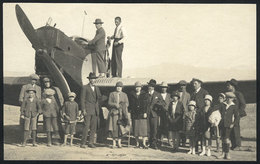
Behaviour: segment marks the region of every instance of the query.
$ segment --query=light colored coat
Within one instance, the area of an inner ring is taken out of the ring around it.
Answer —
[[[33,84],[25,84],[27,85],[23,85],[20,92],[19,98],[19,102],[21,102],[21,103],[26,99],[29,97],[27,91],[26,93],[27,89],[31,88],[31,87],[35,88],[36,92],[35,96],[40,100],[41,100],[41,87],[35,84],[34,87],[31,85]]]

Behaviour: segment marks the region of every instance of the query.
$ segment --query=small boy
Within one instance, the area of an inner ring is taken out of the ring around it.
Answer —
[[[200,113],[200,118],[199,127],[202,138],[202,152],[198,155],[202,156],[206,154],[207,156],[211,156],[211,147],[212,143],[211,136],[211,125],[208,120],[209,118],[209,117],[213,111],[213,107],[212,109],[211,104],[213,99],[211,95],[205,95],[204,101],[205,105]],[[206,147],[207,149],[207,155],[206,152]]]
[[[186,154],[195,154],[195,143],[196,139],[195,134],[196,124],[197,124],[196,122],[198,118],[198,116],[195,109],[196,107],[196,102],[194,101],[190,101],[188,105],[188,111],[185,113],[184,118],[184,130],[187,137],[188,139],[189,137],[190,147],[190,151]]]
[[[213,131],[216,137],[216,144],[217,148],[216,152],[220,152],[220,138],[218,125],[216,125],[212,127],[213,129]],[[224,101],[225,103],[226,97],[224,93],[220,93],[219,92],[218,97],[217,103],[214,107],[215,110],[219,111],[220,107],[223,103]]]
[[[45,96],[45,97],[42,102],[42,108],[44,120],[44,122],[47,134],[47,146],[49,146],[49,148],[52,144],[52,140],[51,127],[53,128],[53,131],[56,136],[58,136],[58,130],[57,117],[59,112],[59,108],[56,102],[54,97],[53,96],[55,93],[56,92],[52,89],[48,88],[47,90],[46,88],[44,92]]]
[[[226,97],[226,102],[224,102],[221,106],[220,110],[222,119],[219,125],[221,133],[222,143],[222,154],[217,158],[221,158],[230,159],[229,151],[230,147],[230,135],[231,131],[234,126],[234,125],[238,123],[239,116],[238,109],[234,102],[233,102],[236,97],[234,93],[232,92],[227,92],[225,93]]]
[[[20,111],[21,111],[21,118],[24,119],[24,139],[22,145],[24,147],[26,146],[29,135],[29,130],[32,130],[33,142],[33,146],[36,147],[36,139],[37,121],[37,117],[41,111],[41,107],[40,102],[35,96],[36,92],[35,88],[31,87],[26,90],[28,96],[22,103]]]
[[[69,92],[68,95],[69,99],[70,100],[65,102],[62,108],[62,118],[64,119],[65,123],[65,131],[64,142],[62,146],[66,146],[67,142],[68,135],[70,134],[71,138],[70,142],[70,146],[72,146],[73,142],[74,135],[76,130],[75,131],[76,125],[77,120],[79,116],[78,104],[74,101],[74,100],[76,96],[77,95],[73,92]]]

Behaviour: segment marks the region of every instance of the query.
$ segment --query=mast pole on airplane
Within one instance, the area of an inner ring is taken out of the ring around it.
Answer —
[[[87,13],[84,9],[84,15],[83,20],[82,31],[81,36],[84,37],[84,27],[85,21],[85,17],[87,14]]]

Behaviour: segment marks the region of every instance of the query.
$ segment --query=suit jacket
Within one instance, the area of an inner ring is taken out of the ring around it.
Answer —
[[[33,118],[37,116],[37,114],[41,113],[41,105],[39,100],[35,97],[32,102],[28,99],[30,98],[28,98],[22,102],[22,105],[20,111],[21,111],[21,115],[23,115],[28,118]]]
[[[172,100],[171,97],[171,96],[168,92],[165,99],[165,101],[163,98],[161,94],[159,94],[160,96],[159,97],[162,101],[163,102],[161,106],[159,107],[161,107],[161,111],[167,112],[170,104]]]
[[[182,95],[180,96],[181,92],[180,91],[176,91],[177,93],[180,97],[180,98],[179,101],[182,102],[185,112],[189,111],[188,110],[188,104],[190,100],[190,94],[186,91],[182,92]]]
[[[234,103],[237,105],[238,109],[239,115],[244,116],[247,114],[245,113],[246,103],[244,97],[242,93],[238,91],[235,91],[234,93],[236,96],[236,100],[235,98]]]
[[[183,121],[182,117],[183,119],[184,109],[183,105],[179,100],[176,105],[175,113],[173,115],[172,110],[172,101],[169,105],[168,112],[169,130],[174,131],[178,131],[182,130],[183,126]]]
[[[163,102],[161,98],[160,99],[161,94],[155,91],[154,92],[151,96],[149,93],[146,93],[145,96],[145,106],[148,118],[149,117],[157,117],[159,116],[159,112],[161,107],[159,106],[163,105]]]
[[[59,113],[59,107],[56,102],[54,98],[53,98],[51,102],[52,103],[47,102],[47,101],[45,98],[42,102],[42,112],[44,117],[57,117]]]
[[[221,107],[220,111],[222,119],[221,120],[219,125],[221,126],[219,127],[231,127],[229,126],[233,123],[234,125],[238,124],[239,114],[238,110],[237,105],[232,105],[227,108],[229,109],[226,109],[226,105],[224,102],[222,105],[221,103]],[[233,116],[234,118],[234,123],[233,120]]]
[[[96,30],[96,34],[94,38],[95,39],[92,39],[89,43],[90,45],[94,45],[95,49],[95,51],[102,51],[106,50],[105,39],[106,35],[104,30],[102,26],[101,28]]]
[[[132,91],[132,93],[131,91],[128,97],[129,97],[129,108],[128,106],[129,111],[131,114],[132,119],[143,119],[144,112],[145,114],[146,112],[146,111],[144,107],[144,94],[145,94],[142,90],[139,96],[137,98],[136,92]]]
[[[196,105],[198,109],[202,109],[204,105],[204,98],[206,94],[207,96],[208,92],[208,91],[203,88],[201,88],[197,94],[195,91],[191,94],[191,100],[192,100],[196,101]]]
[[[49,87],[55,91],[54,97],[56,102],[60,109],[62,107],[64,103],[64,99],[62,94],[59,88],[54,86]],[[42,97],[45,98],[46,98],[46,95],[44,93],[45,89],[46,89],[48,88],[44,88],[43,91]]]
[[[82,111],[86,111],[87,113],[87,115],[95,115],[93,114],[99,115],[99,102],[101,99],[101,94],[99,88],[96,86],[94,86],[94,92],[92,89],[90,85],[91,84],[87,84],[82,87],[81,94],[81,98],[80,96],[81,102],[81,107]]]
[[[33,84],[25,84],[27,85],[23,85],[20,92],[19,98],[19,102],[22,102],[29,97],[27,92],[25,91],[33,86],[31,85]],[[36,89],[36,95],[35,93],[36,99],[37,97],[40,101],[41,99],[41,87],[35,84],[34,88]]]
[[[65,120],[70,121],[75,121],[77,118],[79,114],[78,104],[74,101],[73,102],[69,101],[66,101],[63,106],[62,109],[62,115],[64,114],[68,117],[65,117]]]

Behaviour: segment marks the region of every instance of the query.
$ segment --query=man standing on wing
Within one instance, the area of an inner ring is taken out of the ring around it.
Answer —
[[[115,19],[115,23],[116,27],[114,33],[115,34],[110,37],[108,37],[108,40],[113,39],[114,39],[113,47],[112,52],[112,76],[115,77],[122,77],[122,69],[123,65],[122,60],[122,55],[124,44],[124,42],[126,38],[126,34],[125,30],[121,24],[121,17],[116,17]]]

